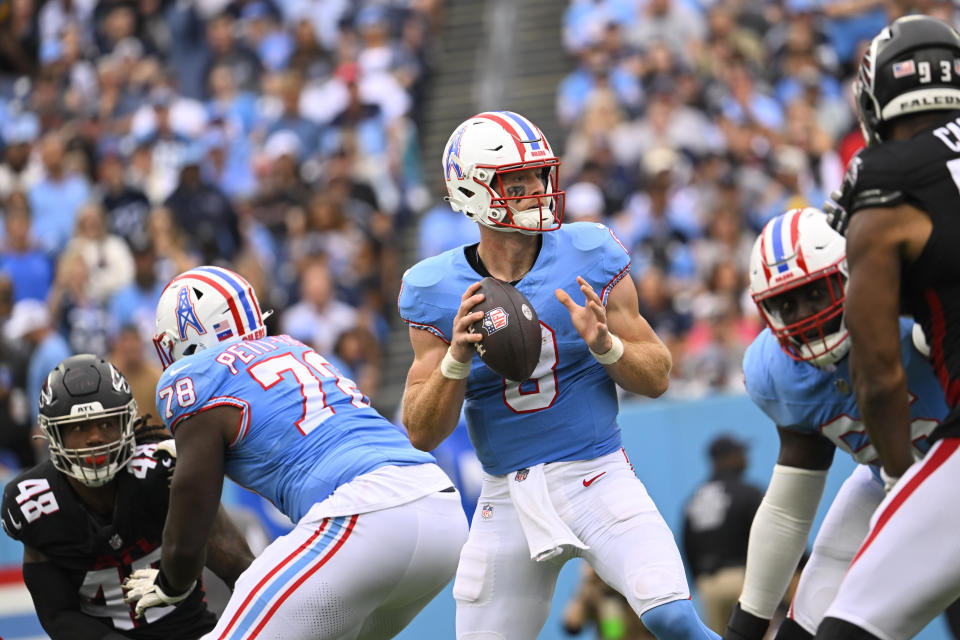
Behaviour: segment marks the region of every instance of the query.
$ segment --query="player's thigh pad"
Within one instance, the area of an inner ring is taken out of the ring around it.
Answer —
[[[831,505],[815,540],[811,555],[802,573],[790,611],[790,617],[809,633],[814,634],[827,609],[833,600],[852,560],[867,534],[871,516],[885,497],[884,490],[867,465],[858,465],[844,482]]]
[[[473,517],[467,542],[462,549],[453,589],[457,607],[456,618],[456,636],[458,640],[529,640],[536,638],[547,617],[557,578],[566,556],[543,562],[531,560],[529,548],[508,492],[506,476],[493,477],[485,474],[482,491]]]
[[[849,622],[884,640],[899,640],[912,637],[960,595],[960,538],[955,534],[960,528],[960,510],[952,507],[953,497],[960,482],[960,439],[948,438],[937,442],[920,462],[914,464],[886,497],[874,514],[870,532],[845,576],[837,596],[825,615]]]
[[[205,638],[240,640],[253,637],[265,640],[323,640],[363,638],[367,640],[391,637],[410,621],[423,606],[447,584],[454,575],[459,552],[466,536],[466,523],[457,493],[434,493],[404,505],[363,514],[312,521],[302,520],[290,533],[274,541],[240,577],[232,597],[215,630]]]
[[[594,460],[560,463],[547,474],[557,511],[575,534],[590,547],[583,555],[603,580],[625,597],[638,616],[653,607],[690,596],[682,560],[673,535],[621,449]]]

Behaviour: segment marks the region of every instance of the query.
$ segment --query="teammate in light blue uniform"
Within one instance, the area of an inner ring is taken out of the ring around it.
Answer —
[[[295,530],[272,543],[243,574],[211,638],[282,637],[289,640],[300,638],[388,638],[399,632],[452,577],[467,530],[458,495],[431,455],[413,448],[405,434],[371,408],[368,399],[323,356],[287,335],[267,337],[258,303],[250,285],[235,273],[217,267],[199,267],[172,279],[158,302],[156,346],[165,368],[157,387],[157,409],[175,436],[179,455],[164,540],[169,543],[159,568],[134,576],[139,613],[153,605],[178,602],[192,590],[209,530],[211,501],[219,497],[224,473],[239,484],[267,498],[296,523]]]
[[[779,426],[806,434],[823,436],[859,463],[869,465],[873,474],[880,480],[877,454],[865,432],[854,394],[849,368],[849,358],[843,358],[828,369],[822,369],[792,358],[785,353],[768,327],[750,345],[744,356],[743,369],[747,390],[753,402]],[[926,357],[918,351],[913,341],[913,321],[902,317],[900,324],[902,362],[907,373],[911,403],[910,408],[915,455],[922,456],[928,449],[927,437],[944,416],[947,410],[942,390]]]
[[[817,536],[811,556],[803,572],[787,619],[781,626],[776,638],[790,640],[813,637],[845,573],[867,533],[871,516],[885,496],[877,452],[867,436],[855,398],[849,367],[849,339],[842,319],[847,270],[844,238],[829,227],[824,213],[814,209],[794,209],[768,222],[753,248],[750,270],[752,294],[768,326],[747,349],[743,364],[745,385],[752,399],[777,425],[781,441],[779,461],[751,529],[744,587],[724,635],[727,640],[761,640],[803,552],[836,448],[840,448],[860,463],[839,491]],[[928,449],[927,437],[947,413],[943,392],[928,361],[914,344],[912,320],[900,319],[902,361],[908,377],[914,453],[919,459]]]
[[[564,194],[559,190],[556,171],[559,163],[542,133],[527,119],[513,112],[483,112],[460,125],[449,139],[442,162],[451,206],[479,224],[480,241],[419,262],[405,274],[399,301],[400,314],[409,324],[415,358],[409,372],[403,402],[403,421],[414,445],[431,451],[453,432],[464,404],[470,436],[484,469],[483,486],[452,591],[457,602],[457,637],[466,640],[528,640],[537,636],[545,620],[559,571],[566,559],[582,555],[608,584],[620,591],[659,639],[716,638],[695,615],[676,542],[621,449],[616,384],[631,392],[654,397],[666,390],[671,363],[669,352],[639,313],[626,250],[604,225],[584,223],[561,225]],[[472,309],[483,299],[476,291],[484,275],[514,284],[533,306],[541,322],[542,341],[539,361],[529,381],[509,381],[494,373],[474,355],[478,336],[467,329],[484,314]]]

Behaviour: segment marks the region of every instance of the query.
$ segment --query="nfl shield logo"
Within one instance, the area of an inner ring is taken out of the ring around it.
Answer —
[[[491,518],[493,514],[494,507],[491,504],[487,503],[482,505],[480,514],[483,519],[487,520]]]
[[[497,307],[486,313],[483,319],[483,325],[488,335],[489,335],[504,328],[508,325],[508,319],[509,315],[504,311],[502,307]]]
[[[529,468],[525,468],[516,472],[515,479],[516,482],[521,482],[525,480],[528,476]]]
[[[122,545],[122,540],[119,535],[115,533],[109,540],[108,543],[114,550],[118,550]]]

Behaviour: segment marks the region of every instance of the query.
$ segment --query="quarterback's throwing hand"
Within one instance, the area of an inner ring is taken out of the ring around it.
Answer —
[[[579,306],[563,289],[557,289],[554,296],[567,308],[574,326],[585,342],[590,350],[596,353],[606,353],[611,349],[613,342],[608,331],[606,312],[600,298],[585,279],[578,276],[577,281],[585,297],[585,306]]]
[[[141,569],[132,573],[123,583],[122,588],[124,592],[124,602],[129,603],[136,602],[135,613],[136,618],[142,618],[146,609],[157,606],[175,605],[189,596],[196,585],[195,580],[188,589],[180,594],[172,595],[166,594],[159,584],[161,580],[159,569]]]

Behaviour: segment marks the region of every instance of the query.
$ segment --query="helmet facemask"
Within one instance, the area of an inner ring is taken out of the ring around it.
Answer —
[[[847,354],[849,347],[848,333],[843,317],[845,297],[846,277],[840,262],[814,274],[806,279],[792,282],[788,285],[759,294],[751,294],[762,316],[783,349],[793,359],[821,366],[835,363]],[[820,307],[813,313],[798,319],[788,318],[784,310],[802,298],[806,298],[808,305]]]
[[[517,231],[527,234],[533,234],[555,230],[561,226],[564,194],[558,187],[559,159],[544,160],[505,167],[478,167],[480,173],[493,172],[488,186],[492,190],[487,218],[494,224],[488,226],[506,231]],[[505,179],[509,182],[510,174],[540,168],[540,180],[543,192],[538,194],[509,195],[509,187],[504,185]],[[536,200],[536,205],[520,211],[513,205],[532,200]]]
[[[109,483],[115,476],[133,458],[135,446],[134,425],[137,414],[137,404],[132,398],[125,406],[104,409],[98,401],[74,405],[71,409],[71,415],[53,418],[39,414],[39,425],[49,444],[51,461],[56,469],[89,487],[98,487]],[[65,445],[64,431],[89,422],[107,422],[115,423],[118,437],[110,442],[93,447],[69,448]]]

